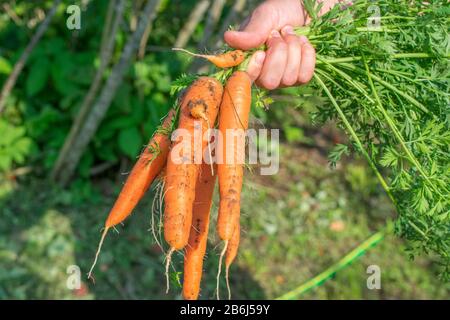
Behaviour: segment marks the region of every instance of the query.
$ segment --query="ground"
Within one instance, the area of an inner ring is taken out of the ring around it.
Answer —
[[[170,293],[165,295],[164,255],[156,244],[150,230],[151,210],[155,189],[151,190],[130,218],[107,236],[95,273],[95,285],[84,277],[92,262],[104,221],[125,176],[111,175],[117,179],[104,178],[92,180],[90,184],[75,182],[76,189],[60,190],[48,182],[26,176],[2,181],[0,191],[0,298],[31,299],[43,298],[94,299],[180,299],[180,288],[176,280],[182,271],[182,254],[175,254]],[[259,176],[257,168],[246,172],[242,208],[242,242],[236,263],[232,266],[230,279],[233,299],[267,299],[275,298],[295,288],[327,268],[372,234],[386,226],[395,215],[392,208],[370,172],[361,160],[347,159],[335,169],[330,168],[323,150],[292,144],[282,144],[280,171],[276,176]],[[429,258],[409,259],[404,243],[389,232],[385,239],[331,279],[303,294],[299,299],[440,299],[449,297],[450,287],[436,278],[437,268]],[[221,245],[214,231],[218,200],[216,195],[201,294],[202,299],[214,299],[215,281]],[[381,271],[381,290],[368,290],[366,283],[368,275],[365,271],[369,265],[378,265]],[[70,265],[79,265],[82,277],[81,289],[69,290],[67,284],[71,270]],[[225,281],[221,282],[221,291],[226,295]]]

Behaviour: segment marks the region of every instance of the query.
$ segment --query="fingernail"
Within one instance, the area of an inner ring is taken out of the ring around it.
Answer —
[[[265,53],[263,51],[259,51],[255,53],[255,58],[254,60],[257,65],[262,65],[265,59]]]
[[[291,35],[295,34],[293,27],[289,25],[285,26],[281,31],[281,33],[284,35]]]
[[[276,30],[273,30],[270,35],[272,37],[281,37],[280,33]]]
[[[301,38],[299,39],[301,44],[304,44],[308,42],[308,40],[306,36],[302,35],[298,38]]]

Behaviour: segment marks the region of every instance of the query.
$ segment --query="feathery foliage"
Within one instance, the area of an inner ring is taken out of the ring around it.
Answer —
[[[397,209],[399,215],[396,225],[397,234],[409,240],[411,257],[420,252],[438,254],[443,267],[442,276],[447,280],[450,275],[450,97],[448,90],[450,83],[450,45],[449,24],[450,5],[444,0],[425,1],[389,0],[373,1],[355,1],[351,7],[336,6],[328,13],[314,20],[309,26],[298,29],[298,34],[307,35],[317,52],[317,64],[313,84],[329,102],[315,111],[313,119],[319,122],[334,120],[348,133],[353,150],[363,154],[376,174]],[[310,0],[304,2],[312,17],[317,15],[317,6]],[[333,155],[333,163],[345,149],[340,147]],[[372,14],[379,12],[378,16]]]

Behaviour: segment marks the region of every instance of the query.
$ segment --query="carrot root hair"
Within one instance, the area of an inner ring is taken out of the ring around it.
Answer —
[[[156,225],[155,216],[156,215],[161,215],[162,211],[158,212],[157,203],[160,198],[160,193],[162,193],[164,188],[164,180],[162,180],[157,184],[155,195],[152,202],[151,214],[150,227],[149,231],[151,231],[154,239],[156,243],[163,253],[163,251],[164,251],[161,243],[157,236],[156,229],[160,230],[159,226]],[[160,217],[158,220],[161,221]]]
[[[225,276],[226,280],[226,284],[228,293],[228,300],[231,300],[231,290],[229,280],[229,271],[230,265],[226,265]]]
[[[163,217],[163,200],[166,192],[164,191],[165,187],[165,180],[163,180],[163,186],[161,187],[161,191],[159,195],[159,210],[160,214],[159,214],[158,233],[160,238],[160,242],[162,243],[162,239]]]
[[[219,292],[220,278],[221,271],[222,267],[223,258],[226,253],[228,246],[229,241],[225,239],[224,243],[224,247],[220,255],[219,262],[218,271],[216,279],[216,294],[217,300],[220,300]]]
[[[171,259],[172,255],[175,250],[172,246],[166,256],[165,272],[166,282],[166,294],[168,294],[170,287],[169,270],[170,265],[171,263]]]
[[[195,57],[206,58],[207,58],[207,55],[201,54],[197,54],[188,50],[187,50],[183,48],[178,48],[176,47],[171,49],[174,51],[180,51],[188,54]]]
[[[93,276],[92,275],[93,270],[96,264],[105,238],[110,227],[105,227],[104,232],[103,230],[101,238],[99,242],[99,243],[95,256],[93,263],[88,273],[88,279],[92,279],[93,283],[95,283],[95,280]]]

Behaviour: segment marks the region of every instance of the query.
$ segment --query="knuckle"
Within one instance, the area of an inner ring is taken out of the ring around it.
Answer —
[[[278,37],[270,37],[267,42],[267,44],[269,48],[269,50],[278,47],[280,43],[284,43],[284,40],[282,38]]]
[[[269,46],[272,51],[275,51],[280,54],[287,54],[288,50],[288,46],[286,42],[283,39],[279,38],[272,38],[270,43]]]
[[[286,42],[284,41],[279,41],[281,42],[277,43],[277,50],[278,50],[282,52],[287,52],[288,48],[288,46]]]
[[[300,42],[298,37],[294,35],[287,35],[286,37],[285,35],[285,40],[288,45],[299,47],[301,46]]]

